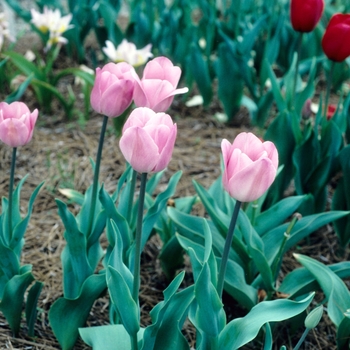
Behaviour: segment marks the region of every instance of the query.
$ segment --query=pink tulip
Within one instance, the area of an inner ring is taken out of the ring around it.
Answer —
[[[156,112],[163,112],[167,110],[173,101],[174,95],[188,92],[188,88],[177,89],[177,85],[181,76],[181,70],[178,66],[173,66],[172,62],[167,57],[157,57],[147,63],[144,70],[142,79],[136,78],[136,81],[134,93],[134,101],[137,107],[147,107],[152,109]]]
[[[125,62],[121,62],[119,63],[107,63],[102,69],[97,67],[95,81],[90,98],[91,106],[95,111],[108,117],[118,117],[128,108],[132,101],[134,86],[134,78],[136,74],[133,67]]]
[[[11,147],[16,147],[26,145],[32,138],[34,128],[38,115],[38,110],[36,109],[31,113],[27,105],[21,102],[15,102],[8,104],[5,102],[0,102],[0,140],[5,143]]]
[[[158,172],[166,168],[171,159],[177,132],[177,126],[173,122],[170,116],[164,113],[156,113],[152,110],[146,107],[139,107],[132,112],[124,125],[120,142],[120,148],[125,158],[135,170],[141,173]]]
[[[221,145],[224,163],[223,185],[226,191],[234,198],[242,202],[249,202],[257,199],[263,195],[273,182],[276,176],[278,164],[278,155],[276,147],[273,143],[268,141],[264,142],[251,133],[242,132],[237,136],[231,145],[225,138]]]

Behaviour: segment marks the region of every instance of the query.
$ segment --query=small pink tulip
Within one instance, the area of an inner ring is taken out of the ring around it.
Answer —
[[[118,117],[128,108],[132,101],[133,96],[135,73],[133,67],[125,62],[118,63],[107,63],[102,69],[97,67],[95,81],[90,98],[91,106],[95,111],[108,117]]]
[[[147,63],[144,70],[142,79],[140,80],[137,76],[134,93],[134,101],[137,107],[146,107],[150,108],[156,112],[163,112],[167,110],[173,101],[174,95],[188,92],[188,88],[177,89],[177,85],[181,76],[181,70],[178,66],[173,66],[172,62],[167,57],[157,57]]]
[[[234,198],[242,202],[248,202],[253,201],[261,197],[274,181],[276,175],[278,164],[278,155],[276,147],[273,143],[268,141],[264,142],[251,133],[242,132],[237,136],[231,145],[225,138],[221,145],[224,163],[223,185],[226,191]]]
[[[11,147],[16,147],[25,145],[31,141],[32,137],[34,128],[38,115],[38,110],[36,109],[31,113],[27,105],[21,102],[15,102],[8,104],[5,102],[0,102],[0,140],[5,143]]]
[[[166,168],[171,159],[177,133],[177,126],[173,122],[170,116],[164,113],[156,113],[152,110],[146,107],[139,107],[132,112],[124,125],[120,142],[120,148],[125,158],[135,170],[141,173],[158,172]]]

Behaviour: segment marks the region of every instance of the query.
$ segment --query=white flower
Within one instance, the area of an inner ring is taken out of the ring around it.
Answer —
[[[111,41],[106,40],[106,47],[102,48],[102,49],[106,56],[114,62],[119,62],[124,61],[135,67],[146,63],[149,58],[153,57],[151,50],[152,45],[150,44],[139,50],[136,48],[135,44],[131,43],[124,39],[116,49],[114,45]]]
[[[64,32],[73,27],[74,26],[69,24],[72,19],[72,13],[62,17],[60,12],[58,9],[52,10],[44,6],[44,11],[42,14],[34,9],[31,10],[32,19],[31,21],[35,27],[37,27],[43,34],[49,33],[49,38],[45,50],[48,50],[52,45],[57,44],[67,44],[67,39],[61,36]]]

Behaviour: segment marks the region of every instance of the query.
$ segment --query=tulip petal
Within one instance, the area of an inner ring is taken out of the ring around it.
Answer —
[[[25,124],[17,119],[13,118],[8,118],[3,121],[0,125],[0,140],[5,143],[11,147],[15,147],[22,146],[29,142],[31,138],[32,132],[29,131]]]
[[[126,129],[121,138],[119,143],[121,151],[126,159],[135,170],[141,173],[150,172],[154,169],[157,163],[159,156],[158,148],[153,140],[146,131],[139,127],[131,127]]]
[[[257,161],[251,164],[232,176],[229,181],[227,189],[231,196],[238,200],[242,202],[250,202],[255,200],[262,196],[273,182],[275,178],[276,174],[276,169],[269,158],[262,158]]]

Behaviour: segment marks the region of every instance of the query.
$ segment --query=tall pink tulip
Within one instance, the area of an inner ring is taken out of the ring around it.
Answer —
[[[146,107],[150,108],[156,112],[165,112],[169,107],[173,101],[174,95],[188,92],[188,88],[176,89],[181,75],[181,70],[178,66],[173,66],[172,62],[167,57],[157,57],[147,63],[144,70],[142,79],[136,78],[136,81],[134,93],[134,101],[137,107]]]
[[[97,67],[95,81],[90,98],[91,106],[95,111],[108,117],[118,117],[128,108],[132,101],[134,88],[134,81],[136,73],[134,72],[134,68],[126,62],[122,62],[118,63],[107,63],[102,69]]]
[[[278,164],[278,153],[274,144],[268,141],[264,142],[251,133],[247,133],[243,132],[238,135],[231,145],[225,138],[221,145],[224,163],[223,185],[226,191],[234,198],[241,202],[249,202],[257,199],[263,195],[273,182],[276,176]]]
[[[31,113],[29,109],[25,103],[19,102],[15,102],[8,104],[5,102],[0,102],[0,140],[10,146],[16,148],[16,147],[25,145],[31,141],[32,137],[34,128],[38,115],[38,110],[36,109]]]
[[[139,107],[132,112],[124,125],[120,142],[120,148],[126,160],[129,162],[133,169],[141,173],[158,172],[166,168],[171,159],[177,133],[177,126],[173,122],[170,116],[164,113],[156,113],[152,110],[146,107]]]

